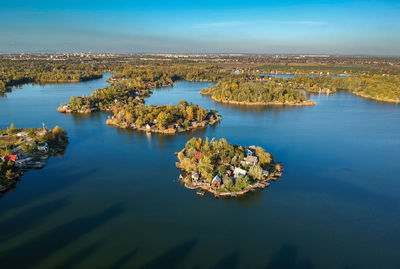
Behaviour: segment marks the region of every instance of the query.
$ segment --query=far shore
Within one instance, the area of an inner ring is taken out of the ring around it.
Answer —
[[[389,103],[398,104],[400,103],[400,100],[389,99],[377,97],[370,96],[366,94],[362,93],[360,93],[353,91],[352,93],[357,96],[367,99],[373,100],[381,102]]]

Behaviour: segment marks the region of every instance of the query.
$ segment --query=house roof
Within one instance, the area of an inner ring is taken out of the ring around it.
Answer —
[[[16,161],[17,157],[17,155],[7,155],[3,158],[5,158],[5,160],[9,160]]]
[[[202,154],[201,152],[196,152],[195,154],[195,158],[198,160],[201,158]]]
[[[240,174],[246,174],[247,172],[247,171],[238,167],[235,167],[234,172],[235,175]]]
[[[217,175],[213,178],[212,182],[217,181],[220,183],[221,183],[221,180],[219,176]]]
[[[246,159],[247,162],[256,163],[258,162],[258,158],[255,156],[248,156]]]

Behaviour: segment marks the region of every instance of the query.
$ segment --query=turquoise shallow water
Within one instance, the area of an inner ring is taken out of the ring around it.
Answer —
[[[24,85],[0,100],[0,127],[5,128],[12,122],[18,127],[40,127],[42,122],[51,127],[57,124],[69,131],[70,144],[62,158],[52,158],[44,168],[27,172],[15,189],[0,199],[0,252],[1,268],[166,268],[170,267],[183,268],[399,268],[400,214],[400,107],[359,98],[347,93],[339,93],[329,96],[310,96],[317,102],[317,106],[291,108],[230,106],[218,104],[198,92],[209,83],[177,82],[174,87],[155,90],[146,103],[153,104],[177,103],[182,98],[208,108],[216,108],[223,117],[221,124],[198,131],[171,136],[150,135],[109,127],[105,123],[107,113],[98,113],[91,115],[68,115],[57,113],[55,109],[72,95],[90,94],[94,89],[106,86],[107,74],[103,79],[87,82],[41,86]],[[199,197],[175,181],[180,172],[175,169],[175,154],[193,136],[226,137],[230,142],[245,145],[260,145],[275,155],[276,159],[284,162],[284,177],[266,189],[238,199],[215,199],[209,196]]]

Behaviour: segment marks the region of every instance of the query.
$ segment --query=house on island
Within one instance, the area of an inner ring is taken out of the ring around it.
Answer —
[[[253,156],[254,154],[254,152],[249,148],[245,148],[245,152],[246,156]]]
[[[37,149],[40,151],[46,151],[47,153],[48,149],[48,145],[45,141],[44,143],[39,143]]]
[[[236,178],[241,176],[245,176],[247,173],[247,171],[238,167],[235,167],[234,172],[233,170],[234,178]]]
[[[24,137],[28,136],[28,133],[26,132],[18,132],[17,135],[19,137]]]
[[[245,158],[245,163],[253,166],[257,165],[258,161],[258,158],[255,156],[249,156]]]
[[[269,171],[265,170],[263,170],[263,175],[266,179],[268,177],[269,173]]]
[[[222,182],[219,176],[217,175],[212,179],[211,184],[212,186],[221,187],[219,186],[223,183]]]
[[[15,162],[16,161],[18,156],[16,155],[6,155],[3,157],[4,161],[8,162],[7,161],[11,160]]]
[[[192,177],[192,179],[196,181],[200,179],[200,177],[199,173],[195,172],[194,172],[191,177]]]
[[[196,160],[199,161],[202,155],[202,153],[200,152],[196,152],[195,155]]]

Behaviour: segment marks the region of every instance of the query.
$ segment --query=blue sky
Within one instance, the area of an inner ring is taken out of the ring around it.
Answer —
[[[258,1],[152,1],[106,1],[100,0],[94,1],[60,0],[56,1],[34,0],[0,0],[0,52],[62,52],[66,51],[117,52],[142,53],[147,52],[174,53],[273,53],[368,55],[400,55],[400,1]]]

